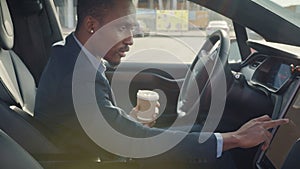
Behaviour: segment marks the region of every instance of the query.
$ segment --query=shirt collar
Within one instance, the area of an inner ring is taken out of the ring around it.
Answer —
[[[76,42],[80,47],[83,53],[86,55],[88,59],[96,69],[99,69],[97,70],[101,72],[99,73],[104,73],[106,69],[106,67],[102,58],[98,57],[94,55],[85,48],[77,38],[75,35],[74,31],[72,34],[72,35],[74,38]]]

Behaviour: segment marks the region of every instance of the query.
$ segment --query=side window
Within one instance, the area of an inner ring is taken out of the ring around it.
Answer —
[[[246,28],[246,29],[248,40],[261,41],[265,41],[265,39],[253,30],[249,29],[251,28]],[[251,53],[256,52],[253,48],[250,48],[251,52]]]
[[[259,35],[259,34],[252,30],[248,28],[246,28],[246,32],[247,32],[248,39],[253,40],[264,40],[264,38]]]
[[[77,24],[76,8],[77,4],[77,0],[54,0],[54,3],[56,8],[56,12],[59,18],[60,23],[62,28],[63,34],[65,36],[69,34],[71,32],[75,30],[76,22]]]
[[[207,36],[219,29],[227,31],[231,39],[235,39],[234,31],[231,20],[221,15],[187,0],[175,1],[165,0],[167,1],[159,0],[155,1],[151,0],[133,0],[137,10],[136,19],[137,17],[137,27],[133,30],[134,40],[134,45],[133,45],[125,58],[123,58],[123,62],[164,63],[191,63],[207,38]],[[61,23],[63,32],[65,36],[75,29],[76,21],[76,0],[54,0],[59,18]],[[236,62],[240,61],[240,55],[236,53],[239,49],[235,45],[229,61],[230,62]]]
[[[231,63],[237,63],[241,62],[241,57],[242,59],[239,49],[238,44],[235,38],[233,39],[231,39],[231,43],[229,55],[228,62]]]

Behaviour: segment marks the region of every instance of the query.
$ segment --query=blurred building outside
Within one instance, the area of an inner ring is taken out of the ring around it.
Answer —
[[[227,18],[214,12],[200,6],[192,2],[185,0],[132,0],[137,9],[137,19],[143,21],[149,28],[151,32],[183,32],[205,30],[209,21],[214,20],[223,20],[227,21],[232,30],[232,25],[231,21]],[[54,0],[55,5],[56,9],[63,31],[69,32],[75,29],[75,26],[77,21],[76,12],[77,0]],[[294,11],[296,16],[300,14],[300,4],[293,4],[285,7]]]

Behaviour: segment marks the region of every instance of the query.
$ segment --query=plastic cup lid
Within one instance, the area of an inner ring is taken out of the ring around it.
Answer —
[[[150,90],[138,90],[137,97],[141,99],[146,100],[152,101],[159,100],[159,96],[158,93]]]

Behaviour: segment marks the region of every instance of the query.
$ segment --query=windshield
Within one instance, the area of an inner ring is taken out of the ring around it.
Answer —
[[[254,0],[252,1],[260,5],[278,15],[297,26],[300,27],[300,0],[263,0],[265,1],[259,0]]]
[[[252,1],[269,10],[276,14],[282,18],[298,27],[300,27],[300,0],[263,0],[265,1],[257,0],[252,0]],[[247,30],[248,39],[255,40],[265,40],[264,38],[255,31],[250,29],[250,28],[245,29]]]
[[[134,44],[128,53],[127,57],[123,58],[123,62],[161,63],[186,63],[190,64],[194,59],[207,37],[218,29],[224,29],[229,33],[230,37],[234,39],[235,37],[232,21],[224,16],[197,4],[186,0],[180,1],[172,1],[160,0],[156,1],[146,0],[132,0],[136,8],[136,15],[138,26],[134,31]],[[64,36],[66,36],[72,31],[74,31],[77,19],[76,12],[76,1],[69,0],[68,3],[62,3],[62,0],[54,0]],[[213,28],[207,29],[209,23],[213,24],[215,22]]]
[[[300,1],[298,0],[270,0],[273,2],[277,4],[282,7],[287,7],[296,6],[300,4]]]
[[[290,18],[292,23],[293,23],[299,27],[300,27],[300,0],[271,0],[275,3],[285,9],[289,11],[291,13],[287,13]]]

